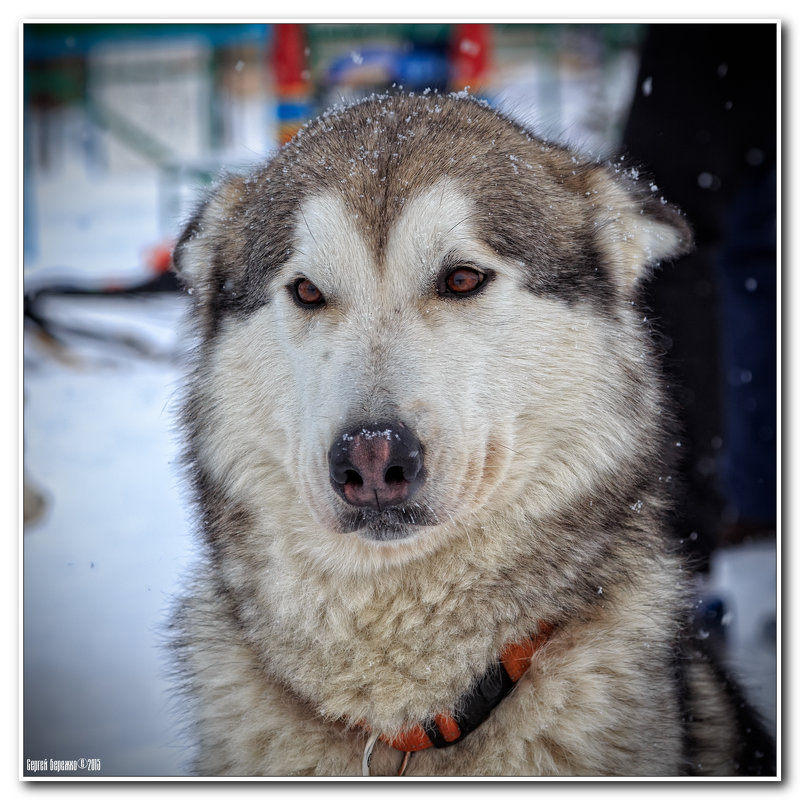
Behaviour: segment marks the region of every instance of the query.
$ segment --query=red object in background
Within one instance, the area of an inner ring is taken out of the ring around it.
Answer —
[[[275,24],[274,29],[273,56],[273,66],[277,104],[278,140],[282,144],[290,140],[301,126],[310,117],[310,83],[307,62],[307,48],[305,26],[301,24]]]
[[[452,84],[454,89],[460,91],[469,85],[471,92],[478,92],[486,86],[489,77],[491,44],[490,35],[490,25],[486,24],[471,23],[454,25],[451,54],[452,74]]]
[[[274,29],[273,65],[277,91],[279,97],[306,96],[308,89],[308,81],[306,63],[306,39],[304,25],[300,24],[275,24]]]
[[[155,275],[160,275],[168,271],[172,264],[172,254],[174,242],[163,242],[149,249],[145,258],[146,264],[149,270]]]

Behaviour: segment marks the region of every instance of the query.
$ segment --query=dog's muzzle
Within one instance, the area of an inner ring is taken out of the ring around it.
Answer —
[[[367,425],[342,433],[336,437],[328,453],[330,478],[333,488],[350,506],[382,512],[386,509],[404,505],[412,498],[424,481],[423,452],[421,444],[405,425],[397,421],[386,421]]]

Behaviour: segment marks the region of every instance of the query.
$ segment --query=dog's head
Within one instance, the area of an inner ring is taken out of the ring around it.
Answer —
[[[614,481],[614,472],[648,428],[658,403],[636,298],[640,284],[653,265],[688,249],[689,230],[678,212],[613,168],[583,161],[559,147],[544,143],[474,99],[428,95],[375,98],[319,117],[253,175],[227,179],[207,198],[177,245],[174,263],[193,295],[202,342],[186,412],[194,460],[204,483],[286,537],[311,542],[321,553],[354,546],[382,552],[422,552],[457,531],[474,531],[500,513],[551,513],[598,481]]]

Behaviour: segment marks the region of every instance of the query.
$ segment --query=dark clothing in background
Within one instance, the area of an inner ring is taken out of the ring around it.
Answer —
[[[776,262],[777,26],[773,24],[660,24],[651,26],[643,49],[636,94],[623,140],[630,162],[651,172],[660,194],[683,209],[695,232],[696,251],[676,263],[663,266],[652,283],[646,301],[662,335],[671,382],[683,429],[681,474],[686,492],[675,522],[675,533],[702,564],[717,544],[739,541],[747,534],[774,530],[776,514]]]

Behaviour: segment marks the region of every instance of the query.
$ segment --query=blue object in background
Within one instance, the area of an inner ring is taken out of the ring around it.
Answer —
[[[776,518],[776,438],[777,416],[775,387],[777,382],[776,313],[777,278],[776,249],[776,170],[759,171],[742,185],[727,211],[727,228],[718,264],[718,274],[721,303],[724,434],[719,479],[724,498],[739,520],[774,526]]]
[[[409,91],[419,91],[427,88],[445,90],[449,80],[449,64],[445,53],[427,49],[409,49],[386,47],[372,47],[361,49],[332,61],[327,71],[327,80],[330,85],[353,86],[362,86],[366,83],[376,83],[382,86],[398,85]]]

